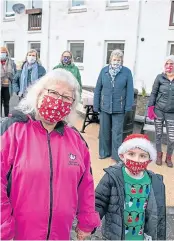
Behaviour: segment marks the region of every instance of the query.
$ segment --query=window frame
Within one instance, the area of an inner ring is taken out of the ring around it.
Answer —
[[[82,43],[83,45],[83,62],[75,62],[75,61],[74,59],[74,64],[78,66],[80,68],[78,69],[83,69],[84,67],[84,56],[85,48],[85,44],[84,40],[68,40],[68,50],[71,51],[71,44],[76,43],[77,44],[78,43]]]
[[[11,59],[14,60],[15,58],[15,41],[4,41],[4,46],[7,47],[8,50],[7,44],[8,45],[9,44],[13,44],[14,46],[14,56],[12,57],[11,55]]]
[[[172,55],[171,51],[171,47],[174,46],[174,41],[169,41],[168,44],[168,53],[166,54],[171,55]],[[174,54],[174,53],[173,52],[173,54]]]
[[[32,42],[33,43],[39,43],[40,45],[40,51],[39,60],[41,57],[41,41],[29,41],[28,44],[28,51],[31,49],[34,49],[32,48],[31,47]]]
[[[174,26],[174,1],[172,0],[171,2],[170,15],[169,22],[169,26]]]
[[[115,10],[124,9],[128,9],[129,7],[129,0],[117,0],[117,2],[113,3],[111,3],[111,0],[107,0],[106,3],[106,10]]]
[[[4,0],[4,19],[10,19],[8,20],[13,19],[15,19],[15,12],[11,11],[13,12],[9,12],[5,11],[7,10],[7,4],[9,0]],[[28,0],[24,2],[25,8],[28,9],[36,9],[34,8],[33,7],[33,0]],[[12,16],[7,16],[7,14],[12,14]]]
[[[86,0],[84,0],[84,5],[77,6],[73,6],[72,3],[73,0],[69,0],[69,6],[68,13],[76,13],[87,12],[87,9]]]
[[[3,4],[4,2],[4,19],[14,19],[15,17],[15,12],[11,11],[13,12],[8,12],[7,9],[7,4],[8,0],[4,0]],[[13,14],[11,16],[7,16],[7,14]]]
[[[84,5],[77,6],[73,6],[72,2],[74,1],[72,0],[70,0],[70,8],[73,9],[82,9],[86,8],[86,2],[87,1],[83,0],[84,1]]]
[[[124,52],[122,53],[125,53],[125,40],[105,40],[105,45],[104,60],[104,65],[108,65],[107,60],[108,45],[108,44],[112,43],[111,44],[113,43],[124,44]]]

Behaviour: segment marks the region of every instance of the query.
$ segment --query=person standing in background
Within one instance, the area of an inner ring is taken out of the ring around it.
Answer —
[[[99,143],[99,158],[103,159],[111,156],[117,162],[121,161],[118,155],[118,149],[122,142],[123,134],[123,129],[124,117],[126,112],[132,111],[132,107],[134,102],[134,95],[133,80],[131,71],[127,67],[123,66],[123,54],[121,50],[115,50],[111,53],[110,60],[110,64],[102,69],[98,78],[94,93],[94,111],[100,112],[100,120]]]
[[[66,70],[72,73],[77,80],[80,86],[80,93],[82,93],[82,85],[80,72],[78,68],[74,63],[72,53],[69,51],[64,51],[61,56],[61,60],[59,61],[62,62],[53,68],[54,69],[61,68]]]
[[[41,64],[38,56],[38,52],[36,50],[32,49],[27,53],[25,61],[23,64],[21,69],[17,70],[17,71],[14,77],[13,84],[13,91],[18,95],[20,99],[23,98],[26,93],[27,88],[31,85],[33,84],[39,79],[46,74],[46,70],[45,69]]]
[[[7,117],[9,113],[9,105],[10,97],[12,93],[12,82],[16,69],[16,67],[13,60],[12,60],[7,48],[5,47],[1,47],[0,61],[1,69],[1,117],[2,115],[2,105],[4,105],[4,111],[5,117]]]
[[[165,62],[164,65],[164,72],[156,77],[156,79],[153,85],[151,94],[149,99],[148,108],[148,117],[153,120],[154,118],[155,124],[156,143],[157,153],[157,159],[156,164],[160,166],[162,165],[162,158],[163,156],[161,140],[162,140],[163,130],[164,121],[165,121],[167,133],[167,153],[165,161],[168,167],[172,168],[173,166],[172,160],[172,156],[174,148],[174,55],[172,55],[167,57]]]

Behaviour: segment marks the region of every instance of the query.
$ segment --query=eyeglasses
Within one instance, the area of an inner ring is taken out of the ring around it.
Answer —
[[[49,89],[45,89],[47,90],[49,95],[55,98],[59,99],[61,96],[62,101],[65,102],[72,103],[76,100],[74,98],[69,96],[63,95],[62,96],[59,92]]]

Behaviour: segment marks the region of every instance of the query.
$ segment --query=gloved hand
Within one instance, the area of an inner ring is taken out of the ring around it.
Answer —
[[[149,106],[148,109],[148,115],[149,119],[154,120],[156,117],[157,119],[157,116],[154,111],[154,106]]]

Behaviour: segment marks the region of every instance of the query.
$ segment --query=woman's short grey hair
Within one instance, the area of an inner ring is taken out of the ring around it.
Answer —
[[[26,96],[23,98],[15,109],[19,110],[25,114],[34,114],[38,113],[38,101],[39,97],[44,90],[45,89],[49,89],[50,86],[58,84],[60,82],[64,82],[68,84],[69,84],[69,86],[73,88],[74,96],[75,101],[74,102],[72,106],[71,112],[67,117],[65,120],[69,123],[73,123],[76,112],[76,107],[79,101],[80,95],[80,87],[77,80],[76,79],[70,72],[63,69],[56,69],[49,72],[30,87],[28,89]]]
[[[115,57],[120,57],[123,61],[123,52],[119,49],[115,49],[117,50],[113,50],[110,56],[110,61],[108,62],[111,62],[112,58]]]

